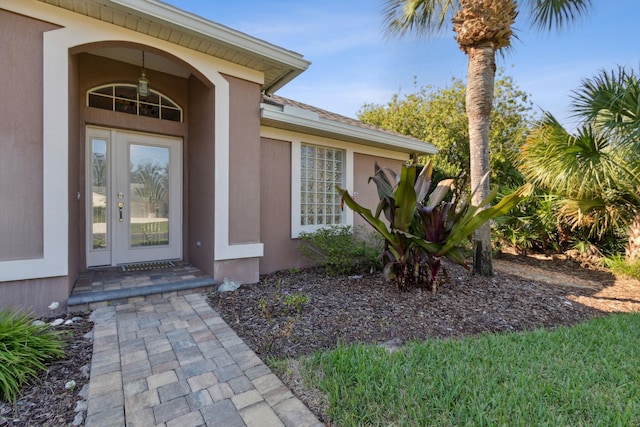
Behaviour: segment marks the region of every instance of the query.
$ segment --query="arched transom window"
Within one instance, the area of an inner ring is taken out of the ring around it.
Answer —
[[[109,84],[96,87],[87,91],[87,105],[91,107],[149,117],[178,122],[182,122],[183,118],[183,110],[173,100],[157,91],[151,89],[148,96],[142,96],[138,94],[136,85],[130,84]]]

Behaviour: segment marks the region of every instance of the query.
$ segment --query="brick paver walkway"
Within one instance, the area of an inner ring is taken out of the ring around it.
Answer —
[[[177,426],[181,427],[202,426],[289,426],[294,427],[323,426],[304,404],[286,387],[208,304],[203,294],[191,294],[160,299],[136,301],[121,305],[100,307],[91,314],[94,324],[94,339],[86,423],[85,427],[131,426]]]

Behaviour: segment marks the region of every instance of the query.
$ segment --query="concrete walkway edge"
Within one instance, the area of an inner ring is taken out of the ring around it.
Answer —
[[[256,426],[319,427],[324,426],[313,414],[280,380],[208,304],[204,294],[189,294],[148,301],[141,297],[126,304],[98,308],[91,315],[94,323],[93,342],[93,354],[88,394],[86,427],[157,426],[173,427],[222,426],[227,427]]]

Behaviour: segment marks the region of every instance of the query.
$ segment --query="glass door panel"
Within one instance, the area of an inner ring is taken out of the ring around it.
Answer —
[[[182,141],[176,138],[120,131],[117,133],[115,146],[117,161],[115,184],[118,207],[118,220],[114,223],[115,233],[113,264],[121,264],[156,260],[179,259],[182,254],[182,182],[181,162]]]
[[[86,158],[85,169],[85,210],[86,214],[85,229],[86,260],[87,266],[95,266],[110,265],[112,261],[111,256],[111,251],[113,247],[113,207],[111,190],[113,177],[112,162],[114,153],[111,138],[111,131],[104,129],[87,127],[86,145],[85,154]]]
[[[170,244],[169,201],[170,196],[169,177],[169,148],[163,147],[132,144],[129,147],[129,207],[130,211],[129,238],[129,244],[131,248],[139,247],[162,246]]]
[[[91,158],[91,222],[92,226],[91,233],[91,246],[93,250],[104,250],[108,248],[107,217],[108,208],[107,204],[108,196],[107,192],[108,172],[107,141],[93,138],[91,143],[92,147]]]

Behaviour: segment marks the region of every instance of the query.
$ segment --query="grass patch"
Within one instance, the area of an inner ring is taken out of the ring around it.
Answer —
[[[630,261],[626,260],[624,256],[617,255],[615,256],[603,258],[603,262],[606,267],[610,269],[612,273],[616,276],[620,276],[635,279],[640,279],[640,261]]]
[[[29,380],[37,378],[39,372],[46,370],[45,362],[51,359],[64,356],[62,334],[51,329],[49,325],[32,325],[33,320],[26,312],[5,310],[0,311],[0,400],[11,402],[15,401],[23,384]]]
[[[549,331],[539,330],[524,333],[493,335],[412,343],[393,354],[378,346],[364,345],[343,346],[329,352],[316,354],[304,361],[306,373],[315,373],[315,385],[329,397],[328,416],[336,426],[492,426],[501,425],[518,426],[541,425],[566,426],[621,426],[640,425],[640,365],[638,353],[640,346],[640,313],[610,315],[569,328],[563,327]]]

